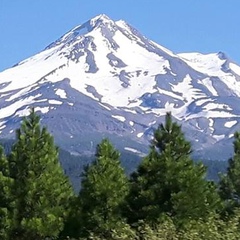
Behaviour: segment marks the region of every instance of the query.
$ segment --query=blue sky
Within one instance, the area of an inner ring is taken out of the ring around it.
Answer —
[[[143,34],[152,40],[176,53],[185,52],[197,52],[208,53],[221,51],[226,53],[231,59],[240,65],[240,0],[234,0],[154,0],[50,0],[0,0],[0,71],[12,66],[16,63],[39,52],[52,42],[72,28],[99,14],[104,13],[114,20],[123,19],[139,30]]]

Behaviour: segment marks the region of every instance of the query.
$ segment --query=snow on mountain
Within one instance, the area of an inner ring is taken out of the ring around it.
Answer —
[[[223,59],[219,57],[219,54],[210,54],[192,53],[183,53],[177,55],[183,58],[182,59],[186,60],[189,65],[196,70],[200,72],[202,72],[209,75],[218,75],[222,73],[222,67],[226,61],[226,59]]]
[[[105,15],[100,15],[76,27],[52,43],[41,52],[0,73],[0,124],[1,138],[13,138],[13,130],[18,126],[22,116],[27,114],[30,107],[34,106],[43,116],[43,121],[54,135],[57,143],[64,148],[73,152],[93,151],[95,146],[102,137],[109,137],[121,147],[127,149],[135,149],[142,152],[142,145],[146,150],[154,128],[164,120],[164,116],[167,111],[171,111],[176,120],[181,122],[187,137],[191,140],[196,151],[201,157],[205,148],[209,149],[209,157],[212,150],[218,148],[220,154],[224,145],[229,144],[234,133],[239,127],[240,66],[233,62],[222,52],[210,54],[192,53],[175,54],[169,50],[148,39],[127,23],[122,20],[114,21]]]

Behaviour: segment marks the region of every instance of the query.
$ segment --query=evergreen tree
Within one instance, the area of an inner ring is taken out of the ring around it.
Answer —
[[[46,237],[56,237],[63,228],[64,218],[67,213],[68,202],[73,193],[67,178],[64,174],[58,160],[58,151],[54,144],[54,140],[45,127],[40,128],[40,119],[32,109],[29,116],[23,119],[21,126],[16,132],[16,142],[13,146],[12,151],[9,157],[10,175],[14,180],[12,191],[12,195],[16,200],[16,206],[14,212],[14,218],[15,222],[11,237],[13,239],[25,239],[32,240],[43,239]]]
[[[124,202],[129,189],[128,184],[128,180],[123,169],[120,165],[120,161],[119,159],[120,155],[118,151],[114,149],[109,140],[105,139],[97,146],[96,159],[92,164],[85,168],[83,175],[79,198],[81,205],[81,214],[82,224],[81,231],[87,236],[91,233],[104,238],[110,238],[113,231],[117,231],[119,229],[126,229],[126,225],[121,216],[121,207]]]
[[[185,138],[180,126],[176,123],[172,121],[171,115],[169,112],[166,116],[165,125],[161,124],[154,134],[149,154],[145,157],[135,173],[132,174],[131,181],[130,193],[127,198],[128,202],[127,214],[130,224],[139,220],[155,221],[165,214],[169,214],[182,223],[185,219],[192,218],[197,218],[206,216],[212,210],[214,210],[219,199],[213,184],[205,180],[206,170],[202,163],[195,164],[190,157],[191,151],[191,145]]]
[[[7,160],[3,152],[3,150],[1,146],[0,149],[0,239],[9,239],[9,233],[13,223],[12,220],[11,214],[13,206],[14,206],[14,202],[11,197],[11,194],[12,180],[9,176],[9,170]]]
[[[233,213],[235,207],[240,207],[240,133],[236,132],[234,136],[235,137],[234,144],[234,156],[228,160],[229,165],[227,169],[227,173],[226,174],[221,176],[221,179],[219,185],[219,190],[221,198],[225,201],[225,208],[229,213]]]

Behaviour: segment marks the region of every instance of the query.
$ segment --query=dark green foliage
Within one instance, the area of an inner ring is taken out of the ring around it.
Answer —
[[[172,122],[171,115],[167,113],[165,125],[161,124],[154,134],[154,138],[148,156],[144,158],[136,172],[132,174],[131,181],[131,191],[128,197],[128,208],[127,214],[130,224],[141,219],[154,222],[160,218],[162,214],[169,214],[182,223],[185,219],[205,217],[210,212],[215,209],[219,199],[216,193],[214,184],[206,181],[205,178],[206,169],[201,163],[195,164],[190,157],[191,149],[190,143],[186,141],[180,127],[177,123]]]
[[[0,144],[3,148],[6,155],[9,155],[12,149],[12,146],[14,143],[15,142],[14,139],[0,139]]]
[[[226,204],[226,208],[232,215],[218,215],[222,210],[217,191],[214,184],[205,180],[206,168],[201,162],[194,163],[191,158],[191,145],[185,138],[180,126],[176,123],[172,122],[171,115],[167,114],[165,124],[161,124],[154,134],[149,153],[143,160],[137,169],[131,176],[130,184],[120,164],[120,155],[106,138],[98,145],[94,161],[91,157],[77,157],[63,151],[61,153],[61,162],[67,174],[72,176],[71,179],[74,183],[80,176],[84,163],[93,162],[84,169],[79,196],[74,196],[68,181],[62,170],[58,160],[58,150],[55,146],[53,139],[45,128],[40,127],[39,117],[32,110],[30,116],[24,119],[21,128],[17,130],[17,141],[12,147],[12,151],[7,159],[0,147],[0,239],[34,240],[53,239],[90,239],[94,240],[109,239],[115,240],[124,239],[128,240],[133,239],[149,240],[166,239],[177,240],[240,239],[240,133],[235,133],[234,150],[234,156],[230,159],[227,174],[221,177],[219,192]],[[131,154],[125,154],[123,161],[126,165],[133,169],[139,160],[135,158],[132,162],[130,158]],[[125,218],[132,224],[127,224]],[[10,146],[5,141],[4,145]]]
[[[106,138],[97,146],[96,159],[92,164],[85,168],[82,179],[82,188],[80,192],[79,197],[81,208],[81,231],[87,235],[91,232],[99,236],[110,237],[113,230],[120,229],[124,226],[124,222],[121,216],[121,207],[124,203],[127,194],[129,189],[128,184],[128,180],[124,173],[123,169],[120,165],[119,159],[120,155],[114,148]]]
[[[9,176],[9,169],[6,157],[5,156],[2,147],[0,147],[0,239],[8,239],[9,233],[11,228],[13,224],[11,216],[11,210],[12,210],[14,206],[14,202],[11,196],[11,190],[13,182],[11,178]]]
[[[118,234],[114,234],[109,238],[98,236],[93,233],[90,234],[90,237],[86,238],[81,238],[81,240],[104,240],[108,239],[113,240],[240,240],[240,234],[239,221],[240,219],[239,212],[236,212],[235,215],[226,220],[221,219],[219,215],[213,213],[209,215],[206,219],[189,219],[187,223],[183,227],[179,228],[170,217],[166,217],[164,221],[159,224],[150,225],[143,221],[137,223],[134,230],[130,230],[131,234],[126,235],[125,232],[128,231],[129,233],[129,228],[126,227],[121,229]],[[75,238],[76,240],[80,238]]]
[[[226,209],[229,213],[233,213],[234,208],[236,207],[240,207],[240,133],[236,132],[234,136],[235,137],[234,144],[234,156],[228,161],[229,165],[227,169],[227,173],[226,174],[221,176],[220,184],[220,188],[219,190],[221,198],[225,201],[225,205]]]
[[[29,117],[25,118],[21,124],[21,128],[16,131],[16,142],[13,146],[12,151],[9,157],[10,175],[14,180],[14,184],[12,190],[12,194],[16,201],[16,205],[14,211],[14,228],[12,232],[12,239],[42,239],[47,236],[50,237],[56,237],[62,229],[67,212],[68,203],[73,193],[67,178],[64,174],[58,160],[58,151],[54,144],[53,138],[48,132],[46,128],[41,128],[39,118],[32,109]]]
[[[176,160],[184,154],[184,155],[188,156],[190,155],[192,151],[190,142],[186,141],[185,137],[181,129],[181,126],[176,123],[177,122],[172,122],[172,118],[170,113],[167,113],[165,120],[165,124],[160,124],[158,128],[154,133],[154,137],[152,141],[152,147],[153,147],[161,153],[163,153],[168,148],[172,150],[172,155]]]
[[[71,183],[73,187],[75,193],[78,194],[80,190],[80,186],[81,187],[79,183],[81,179],[81,174],[83,171],[85,166],[91,163],[94,159],[94,154],[92,155],[73,155],[70,153],[62,149],[59,149],[59,158],[61,165],[64,170],[64,173],[68,176]]]

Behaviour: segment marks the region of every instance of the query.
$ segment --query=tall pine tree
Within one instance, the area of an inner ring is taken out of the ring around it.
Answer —
[[[14,206],[14,202],[12,197],[11,196],[11,190],[13,182],[13,181],[9,176],[9,169],[7,160],[3,152],[3,148],[1,146],[0,149],[0,239],[9,239],[9,234],[13,223],[11,214]]]
[[[53,137],[50,135],[45,127],[40,128],[40,119],[32,109],[29,116],[23,119],[21,126],[16,132],[16,142],[13,146],[12,151],[9,157],[10,175],[14,180],[14,184],[12,190],[12,195],[16,200],[16,204],[14,214],[14,218],[15,222],[11,237],[13,239],[25,239],[32,240],[43,239],[46,237],[56,237],[63,228],[64,220],[66,214],[69,198],[74,194],[67,178],[64,174],[58,159],[58,151],[54,143]]]
[[[142,219],[151,222],[158,220],[164,214],[168,214],[180,222],[182,222],[186,219],[203,217],[207,215],[210,211],[214,210],[219,200],[215,190],[215,186],[205,180],[205,176],[206,170],[203,164],[195,164],[190,157],[191,151],[191,145],[185,138],[180,126],[176,123],[172,121],[171,115],[169,112],[166,116],[165,124],[161,124],[154,134],[149,154],[145,157],[135,173],[132,174],[131,181],[130,193],[128,197],[128,208],[127,214],[130,224]]]
[[[82,225],[81,230],[87,237],[91,232],[97,236],[100,236],[107,239],[112,237],[111,236],[112,231],[122,230],[125,226],[121,214],[121,208],[129,189],[128,184],[128,180],[123,169],[120,165],[120,161],[119,159],[120,155],[118,151],[114,149],[109,140],[105,139],[98,145],[97,149],[95,161],[84,170],[79,198],[81,205],[81,213]]]
[[[226,174],[221,176],[221,179],[219,185],[219,189],[220,195],[223,200],[225,203],[225,210],[230,213],[234,213],[234,208],[239,207],[240,207],[240,133],[236,132],[234,136],[235,137],[234,144],[234,156],[228,160],[229,165],[227,169],[227,173]]]

